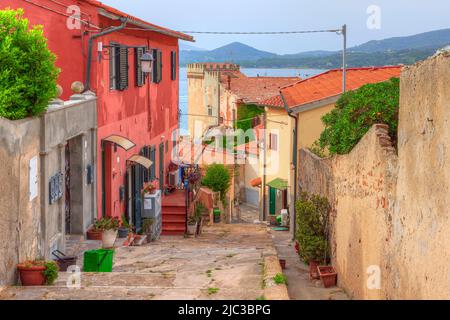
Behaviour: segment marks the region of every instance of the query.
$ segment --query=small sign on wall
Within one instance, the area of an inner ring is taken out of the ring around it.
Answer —
[[[29,163],[29,200],[30,202],[34,200],[38,195],[38,157],[36,156],[31,159]]]
[[[64,177],[62,173],[59,173],[50,178],[49,185],[49,201],[50,205],[55,203],[60,199],[62,198],[64,191],[63,193],[64,183]]]

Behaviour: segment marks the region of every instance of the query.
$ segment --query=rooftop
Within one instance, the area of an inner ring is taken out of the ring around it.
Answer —
[[[310,103],[337,96],[342,94],[342,69],[335,69],[298,82],[287,86],[281,89],[283,96],[290,109]],[[377,83],[386,81],[394,77],[400,77],[401,70],[402,66],[387,66],[383,67],[352,68],[347,69],[347,90],[355,90],[366,84]],[[272,97],[267,101],[268,105],[274,104],[276,106],[283,105],[281,97]]]
[[[233,73],[230,77],[226,76],[221,76],[221,81],[227,89],[238,96],[243,103],[249,103],[258,104],[268,98],[272,97],[278,93],[280,89],[286,86],[297,82],[302,79],[295,77],[248,77],[244,76],[240,73]]]
[[[140,25],[145,27],[152,31],[170,36],[187,41],[193,42],[194,40],[192,36],[176,31],[159,26],[148,22],[136,17],[127,14],[119,10],[112,7],[106,5],[99,1],[95,0],[82,0],[85,2],[90,4],[111,14],[121,17],[128,18],[131,24]]]

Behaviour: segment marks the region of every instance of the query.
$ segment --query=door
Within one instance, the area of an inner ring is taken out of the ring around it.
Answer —
[[[141,203],[142,203],[141,195],[142,185],[142,176],[140,168],[138,165],[133,165],[131,170],[132,174],[132,196],[133,214],[133,218],[136,229],[136,233],[140,231],[142,226],[142,215],[141,211],[142,207]]]
[[[71,196],[70,189],[70,179],[71,175],[70,168],[70,141],[68,141],[65,148],[65,230],[66,234],[70,234],[71,232],[71,207],[70,203],[71,199],[70,194]]]
[[[159,185],[160,189],[163,193],[164,195],[164,179],[165,181],[164,172],[164,143],[161,143],[159,147]]]
[[[276,213],[276,199],[277,191],[275,188],[269,187],[269,214],[271,215],[275,215]]]

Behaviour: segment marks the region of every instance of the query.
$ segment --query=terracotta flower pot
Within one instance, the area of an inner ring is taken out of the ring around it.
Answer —
[[[95,231],[91,229],[87,231],[87,239],[89,240],[93,240],[102,241],[103,231]]]
[[[318,269],[318,262],[316,261],[310,261],[309,264],[310,281],[311,280],[316,280],[320,278],[319,276]]]
[[[20,279],[22,286],[41,286],[45,284],[45,277],[43,273],[47,267],[43,266],[27,266],[19,264],[17,267],[20,277]]]
[[[319,266],[318,269],[319,275],[322,281],[325,288],[328,288],[336,286],[337,282],[337,274],[335,270],[332,266]]]

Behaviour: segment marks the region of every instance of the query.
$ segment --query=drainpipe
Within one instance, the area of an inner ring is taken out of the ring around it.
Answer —
[[[262,221],[267,221],[267,215],[266,210],[267,212],[267,208],[266,199],[267,201],[266,192],[266,168],[267,156],[266,152],[267,148],[267,141],[266,137],[267,133],[267,120],[266,113],[265,111],[263,115],[264,131],[263,144],[264,148],[263,163],[263,179],[262,184],[263,200],[262,211],[263,209],[262,216]]]
[[[109,28],[97,34],[93,35],[89,38],[88,45],[87,67],[86,68],[85,90],[85,91],[89,91],[90,90],[91,82],[91,75],[92,61],[93,41],[98,38],[103,36],[109,34],[119,31],[125,28],[127,24],[128,20],[127,18],[120,18],[120,20],[122,24],[120,26]]]
[[[296,225],[297,221],[295,206],[297,199],[297,171],[298,161],[297,152],[298,142],[297,138],[298,122],[298,116],[294,116],[292,110],[290,110],[283,95],[281,91],[280,90],[280,95],[282,99],[284,106],[285,109],[289,117],[293,118],[295,120],[295,124],[293,136],[293,150],[294,150],[293,154],[294,176],[294,211],[292,215],[293,217],[293,240],[295,240],[296,230],[297,226]]]

